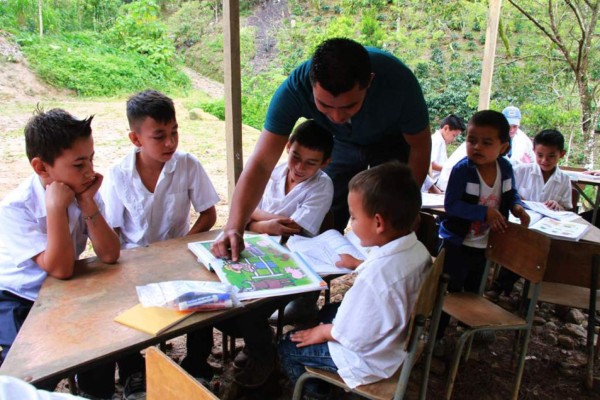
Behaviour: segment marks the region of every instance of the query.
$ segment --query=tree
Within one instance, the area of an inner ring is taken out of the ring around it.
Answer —
[[[595,144],[595,129],[600,113],[598,105],[600,90],[600,77],[598,73],[599,62],[597,52],[600,46],[596,29],[600,7],[600,1],[582,0],[567,0],[559,1],[547,0],[547,7],[543,7],[535,2],[508,0],[512,5],[538,28],[554,45],[575,77],[581,111],[581,128],[585,145],[585,163],[588,168],[593,168]],[[593,53],[594,59],[589,58]],[[524,3],[528,4],[525,9]]]
[[[42,4],[42,0],[38,0],[38,10],[39,28],[39,35],[41,39],[43,36],[43,23]]]

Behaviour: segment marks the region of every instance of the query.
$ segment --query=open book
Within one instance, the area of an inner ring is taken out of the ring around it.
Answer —
[[[192,242],[188,244],[188,248],[198,257],[198,261],[214,271],[223,283],[227,283],[238,288],[237,298],[241,300],[268,297],[326,289],[327,285],[312,269],[302,256],[291,252],[267,235],[244,235],[245,248],[237,262],[217,258],[209,251],[213,241]]]
[[[344,274],[353,271],[349,269],[336,267],[335,263],[340,260],[339,254],[349,254],[358,259],[364,260],[373,247],[364,247],[360,245],[360,239],[351,231],[345,237],[337,231],[332,229],[312,238],[308,238],[297,235],[291,236],[286,245],[293,251],[300,253],[307,261],[316,272],[323,275],[328,274]]]
[[[526,208],[530,210],[534,211],[544,216],[563,221],[568,221],[579,218],[579,215],[573,212],[569,211],[557,211],[549,209],[543,202],[539,202],[529,201],[525,200],[524,203]]]
[[[569,221],[561,221],[547,217],[543,217],[538,221],[530,226],[529,228],[540,232],[550,237],[551,237],[563,240],[576,241],[580,240],[588,230],[590,226],[586,224]]]

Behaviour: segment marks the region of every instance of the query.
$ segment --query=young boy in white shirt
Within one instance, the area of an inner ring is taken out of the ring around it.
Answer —
[[[342,302],[322,309],[319,315],[321,324],[309,329],[292,332],[279,344],[279,352],[283,369],[294,383],[303,372],[305,365],[337,372],[350,388],[384,379],[394,374],[405,354],[401,344],[406,339],[409,317],[424,275],[431,263],[431,258],[425,246],[419,242],[411,229],[421,205],[420,190],[407,166],[396,162],[390,162],[359,173],[350,181],[348,201],[353,232],[360,238],[362,246],[378,246],[356,270],[357,276],[353,286],[346,294]],[[307,395],[318,397],[325,395],[323,388],[309,383],[306,387]]]
[[[331,205],[333,197],[333,184],[329,176],[321,170],[330,163],[333,146],[333,135],[312,120],[307,120],[295,128],[287,143],[288,161],[277,166],[272,173],[262,198],[256,209],[253,213],[248,227],[250,231],[275,235],[289,235],[301,233],[307,236],[314,236],[318,234],[320,226]]]
[[[0,204],[0,299],[0,343],[5,357],[39,293],[42,284],[48,276],[60,279],[69,279],[73,274],[75,261],[85,249],[88,237],[91,241],[94,251],[102,262],[115,263],[120,256],[119,239],[104,219],[104,205],[98,192],[103,180],[103,176],[95,172],[93,167],[94,147],[91,125],[93,117],[80,120],[60,108],[45,112],[38,110],[25,126],[25,142],[27,156],[35,173],[8,195]],[[114,372],[111,382],[99,380],[94,376],[81,377],[79,384],[96,387],[109,398],[114,391]],[[124,361],[123,374],[143,371],[143,365],[131,365]],[[122,375],[123,379],[128,379],[129,375]]]
[[[514,165],[514,171],[516,186],[520,195],[524,199],[539,202],[544,202],[547,207],[553,210],[567,210],[572,209],[571,184],[568,175],[561,171],[558,164],[566,152],[564,148],[564,137],[557,129],[546,129],[537,134],[534,139],[534,151],[537,163]]]
[[[439,128],[432,136],[431,164],[430,169],[430,175],[434,184],[436,182],[444,165],[448,158],[447,151],[447,145],[451,144],[465,129],[465,125],[462,119],[454,114],[450,114],[441,121]]]
[[[107,220],[120,236],[122,249],[143,246],[155,242],[210,230],[216,221],[216,204],[219,198],[210,180],[199,161],[192,154],[177,151],[179,135],[175,109],[172,99],[157,91],[147,90],[130,97],[127,102],[127,116],[130,128],[129,138],[135,147],[131,153],[110,169],[103,193],[107,208]],[[193,357],[186,357],[181,364],[193,376],[212,375],[212,369],[205,363]],[[188,334],[187,343],[188,354],[195,353],[196,340]],[[189,217],[191,204],[200,215],[191,228]]]
[[[161,93],[151,89],[131,96],[127,102],[127,116],[130,128],[129,138],[134,146],[131,153],[110,168],[107,178],[107,182],[102,192],[107,208],[107,219],[110,225],[116,229],[121,239],[122,248],[128,248],[142,246],[155,242],[201,232],[208,231],[216,221],[216,210],[214,205],[218,202],[219,198],[210,180],[199,161],[191,154],[178,151],[178,127],[173,100]],[[189,217],[191,204],[200,215],[191,228]]]

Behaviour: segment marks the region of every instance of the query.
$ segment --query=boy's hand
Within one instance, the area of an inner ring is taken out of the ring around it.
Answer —
[[[297,347],[305,347],[314,344],[318,344],[326,342],[333,339],[331,335],[332,324],[322,324],[315,327],[308,329],[295,332],[290,335],[291,342],[297,342]]]
[[[351,255],[347,254],[340,254],[340,261],[339,261],[334,264],[338,267],[341,267],[351,269],[353,270],[357,268],[363,261],[356,258]]]
[[[486,218],[485,222],[491,227],[492,231],[497,232],[503,232],[508,227],[507,222],[504,216],[500,212],[500,211],[492,207],[488,207],[486,213]]]
[[[103,180],[103,176],[99,173],[95,173],[92,181],[87,188],[83,191],[77,194],[78,201],[84,201],[92,199],[99,189],[101,185]]]
[[[528,227],[530,222],[530,217],[529,215],[522,206],[517,204],[513,207],[512,212],[514,216],[520,219],[521,226]]]
[[[562,211],[564,210],[562,206],[557,202],[554,200],[549,200],[544,203],[546,207],[547,207],[552,210],[557,211]]]
[[[47,210],[59,211],[63,211],[67,209],[69,205],[75,198],[75,192],[68,186],[61,182],[55,181],[50,184],[46,186],[46,191],[45,195],[46,203]]]

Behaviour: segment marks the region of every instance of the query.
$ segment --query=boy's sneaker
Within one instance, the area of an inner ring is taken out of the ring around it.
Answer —
[[[495,342],[496,338],[496,332],[491,330],[484,330],[480,331],[476,331],[473,337],[473,341],[474,343],[485,344],[490,344]]]
[[[233,368],[236,370],[241,370],[245,368],[248,362],[249,358],[249,356],[247,352],[245,346],[235,357],[233,361]]]
[[[129,376],[125,381],[123,389],[123,400],[146,400],[146,381],[143,372],[138,372]]]
[[[261,386],[266,382],[271,374],[274,370],[275,364],[274,360],[267,362],[259,362],[253,358],[249,358],[244,369],[235,371],[233,379],[239,385],[249,388],[253,388]]]

